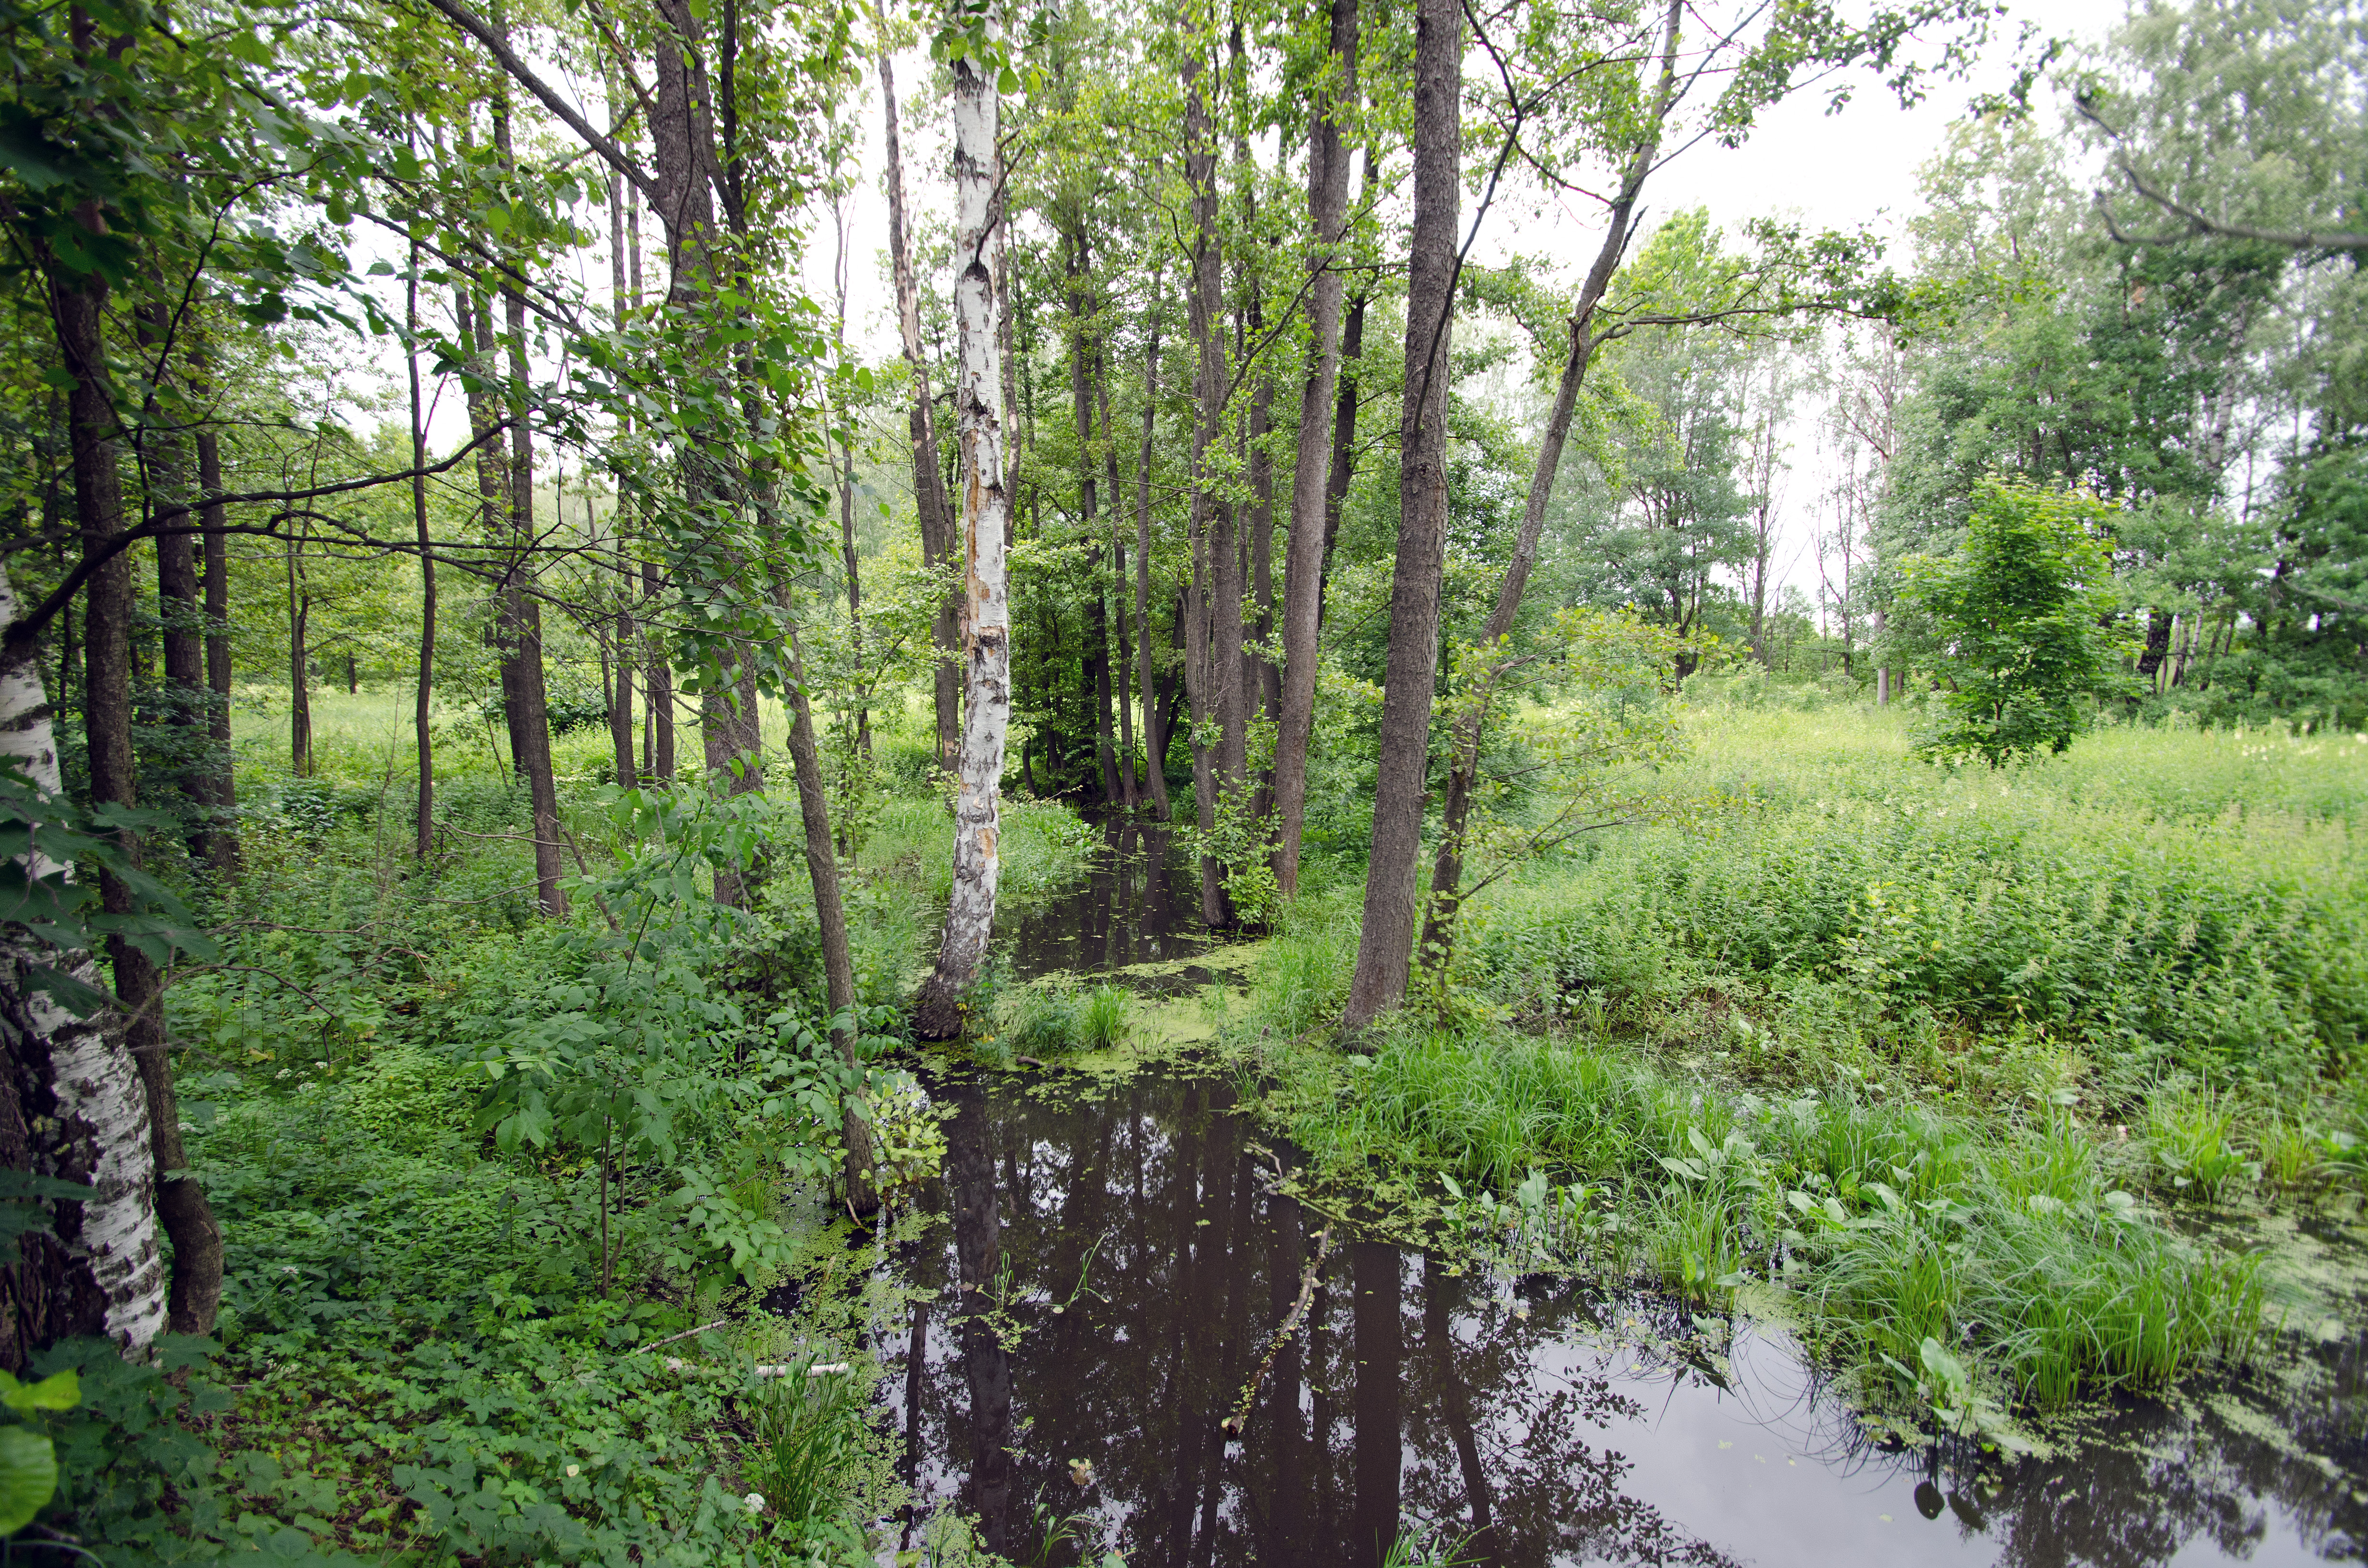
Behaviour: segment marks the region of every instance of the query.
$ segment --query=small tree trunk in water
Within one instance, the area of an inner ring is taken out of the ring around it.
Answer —
[[[1150,541],[1150,486],[1158,387],[1159,352],[1159,277],[1155,269],[1146,347],[1145,388],[1136,500],[1136,547],[1134,604],[1138,645],[1136,666],[1144,720],[1146,783],[1159,821],[1173,820],[1165,775],[1167,733],[1161,719],[1149,602],[1151,561]]]
[[[1302,396],[1285,573],[1283,622],[1284,660],[1276,742],[1274,784],[1279,824],[1274,862],[1279,894],[1288,901],[1297,895],[1306,792],[1307,753],[1312,736],[1326,543],[1326,413],[1337,398],[1338,379],[1340,312],[1344,285],[1338,251],[1345,219],[1348,155],[1338,127],[1341,107],[1355,100],[1358,0],[1332,0],[1330,47],[1341,77],[1315,108],[1309,155],[1310,270],[1314,275],[1308,308],[1312,344]]]
[[[1206,68],[1196,44],[1184,63],[1187,181],[1192,194],[1190,327],[1198,351],[1195,388],[1197,415],[1192,449],[1190,524],[1195,553],[1195,582],[1188,639],[1189,686],[1195,687],[1193,752],[1198,823],[1202,835],[1213,834],[1226,791],[1239,786],[1245,751],[1242,654],[1242,576],[1233,509],[1212,481],[1209,458],[1222,438],[1228,371],[1224,336],[1222,251],[1217,232],[1216,146],[1203,85]],[[1206,850],[1200,857],[1200,916],[1211,926],[1229,926],[1234,917],[1221,863]],[[1216,746],[1204,745],[1199,731],[1203,720],[1216,728]]]
[[[791,658],[789,700],[791,717],[790,748],[803,825],[805,859],[813,889],[825,969],[826,997],[832,1018],[831,1032],[846,1071],[860,1085],[854,974],[847,925],[837,878],[826,799],[797,633],[793,625],[789,631]],[[842,1096],[843,1181],[848,1209],[859,1216],[875,1213],[879,1206],[867,1097],[860,1087],[850,1087]]]
[[[1112,722],[1108,622],[1103,585],[1102,551],[1098,531],[1098,485],[1092,449],[1092,408],[1087,365],[1087,291],[1091,281],[1082,215],[1070,254],[1067,296],[1071,315],[1071,391],[1078,440],[1080,512],[1087,544],[1087,567],[1093,585],[1086,605],[1086,641],[1081,668],[1096,714],[1098,759],[1104,805],[1118,805],[1121,794]]]
[[[1132,649],[1127,605],[1127,553],[1121,528],[1122,506],[1115,429],[1111,416],[1107,362],[1098,342],[1096,358],[1096,391],[1104,442],[1105,469],[1111,519],[1110,537],[1113,572],[1109,586],[1116,615],[1116,668],[1109,682],[1117,708],[1121,804],[1131,812],[1139,804],[1140,793],[1135,774],[1135,753],[1130,681]]]
[[[997,96],[993,83],[967,58],[953,64],[957,208],[955,302],[961,345],[955,404],[962,464],[968,677],[958,779],[953,877],[948,916],[937,963],[916,1003],[915,1028],[924,1039],[951,1039],[962,1030],[961,997],[974,978],[992,931],[997,880],[1000,783],[1010,707],[1010,642],[1005,543],[1009,498],[1007,493],[1001,331],[1008,302],[995,286],[1002,238],[994,209],[999,174]]]
[[[0,1271],[0,1368],[23,1377],[36,1350],[69,1337],[106,1335],[130,1358],[141,1357],[168,1323],[166,1279],[157,1233],[155,1167],[147,1096],[121,1033],[98,1020],[74,1019],[48,994],[32,989],[27,964],[52,965],[94,989],[104,983],[89,953],[58,954],[20,935],[0,937],[0,1168],[81,1183],[94,1189],[85,1199],[41,1201],[50,1233],[23,1235],[18,1257]],[[36,790],[48,796],[63,792],[50,706],[33,659],[0,669],[0,756],[21,762]],[[15,620],[20,608],[0,567],[0,630]],[[36,860],[24,868],[30,876],[74,870]]]
[[[1463,18],[1457,0],[1417,0],[1414,105],[1415,208],[1409,256],[1400,505],[1383,712],[1379,729],[1373,834],[1358,956],[1342,1023],[1353,1032],[1402,1004],[1407,983],[1416,915],[1416,864],[1421,843],[1448,504],[1446,434],[1459,197],[1460,79]]]
[[[211,1331],[222,1289],[222,1236],[203,1192],[187,1170],[161,1013],[161,987],[156,969],[146,954],[119,936],[108,940],[115,992],[124,1020],[123,1040],[142,1085],[155,1214],[174,1245],[168,1322],[175,1332],[204,1334]],[[68,402],[75,501],[86,558],[103,550],[124,527],[113,406],[105,379],[104,284],[92,276],[70,290],[55,274],[51,280],[53,320],[64,368],[74,381]],[[131,555],[120,551],[92,574],[85,590],[85,725],[91,796],[94,805],[137,806],[130,636],[134,600]],[[136,901],[131,888],[112,873],[101,871],[101,905],[110,916],[132,913]],[[138,840],[126,832],[126,847],[136,858]],[[92,210],[85,226],[102,227]]]
[[[423,596],[415,706],[415,734],[418,781],[415,812],[416,857],[424,866],[434,849],[434,779],[431,713],[438,608],[437,586],[425,474],[416,472],[412,482],[412,504]],[[407,376],[413,464],[416,471],[426,468],[427,439],[416,342],[419,328],[417,289],[419,248],[416,241],[411,247],[411,275],[406,284]]]

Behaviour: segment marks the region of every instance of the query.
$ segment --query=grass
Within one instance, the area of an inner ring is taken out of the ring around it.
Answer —
[[[1533,865],[1468,906],[1452,989],[1342,1057],[1321,1041],[1338,1007],[1356,939],[1350,893],[1303,903],[1269,944],[1252,987],[1269,1114],[1336,1181],[1366,1184],[1376,1165],[1427,1174],[1443,1217],[1705,1301],[1771,1287],[1836,1358],[1875,1377],[1963,1355],[1990,1385],[2040,1405],[2106,1387],[2159,1387],[2203,1361],[2248,1355],[2261,1329],[2257,1261],[2197,1233],[2183,1213],[2308,1198],[2368,1168],[2368,1132],[2351,1079],[2368,1028],[2368,929],[2358,830],[2368,818],[2368,741],[2111,728],[2023,768],[1942,770],[1910,760],[1907,719],[1831,704],[1816,712],[1715,708],[1691,718],[1691,755],[1661,776],[1666,818]]]

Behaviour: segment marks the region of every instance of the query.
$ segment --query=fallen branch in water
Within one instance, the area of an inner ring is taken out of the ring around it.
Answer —
[[[1223,1430],[1236,1437],[1243,1431],[1259,1387],[1276,1355],[1295,1331],[1309,1306],[1320,1271],[1327,1255],[1332,1226],[1328,1221],[1318,1234],[1315,1255],[1304,1270],[1298,1297],[1269,1341],[1266,1352],[1251,1375],[1236,1411],[1220,1424]]]

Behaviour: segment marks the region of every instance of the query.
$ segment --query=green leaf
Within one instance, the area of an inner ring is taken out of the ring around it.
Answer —
[[[0,1535],[11,1535],[25,1527],[51,1498],[57,1487],[57,1461],[51,1439],[20,1426],[0,1428]]]
[[[37,1410],[63,1411],[74,1408],[81,1401],[76,1370],[69,1367],[32,1385],[25,1385],[5,1371],[0,1371],[0,1403],[22,1415]]]
[[[32,990],[47,994],[63,1008],[77,1018],[88,1018],[106,1008],[110,1002],[108,994],[54,968],[36,963],[27,963],[22,968]]]

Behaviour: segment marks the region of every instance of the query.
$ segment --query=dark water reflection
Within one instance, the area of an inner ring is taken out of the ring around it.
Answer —
[[[1113,817],[1099,824],[1101,843],[1092,855],[1086,878],[1077,886],[1050,897],[1015,902],[999,913],[995,941],[1008,977],[1019,982],[1063,971],[1087,974],[1183,960],[1207,950],[1214,938],[1200,920],[1195,876],[1166,826]],[[1144,982],[1145,990],[1182,988],[1206,983],[1208,972],[1189,969]]]
[[[906,1435],[909,1473],[926,1504],[976,1515],[988,1545],[1019,1562],[1080,1562],[1073,1545],[1044,1551],[1047,1522],[1079,1513],[1136,1568],[1299,1563],[1372,1568],[1399,1528],[1446,1528],[1486,1563],[1753,1563],[2274,1564],[2360,1559],[2368,1533],[2360,1338],[2320,1348],[2284,1379],[2266,1376],[2181,1411],[2138,1401],[2102,1414],[2088,1438],[2053,1459],[1960,1465],[1870,1449],[1782,1343],[1747,1333],[1721,1357],[1685,1361],[1636,1347],[1684,1335],[1691,1325],[1672,1305],[1553,1282],[1454,1276],[1435,1257],[1336,1233],[1301,1333],[1276,1355],[1239,1438],[1220,1427],[1294,1299],[1324,1221],[1270,1187],[1274,1165],[1217,1083],[1141,1080],[1099,1104],[1047,1103],[1019,1093],[952,1083],[942,1225],[902,1264],[935,1292],[883,1337],[902,1357],[887,1392]],[[1090,1463],[1091,1485],[1076,1485],[1071,1461]]]

